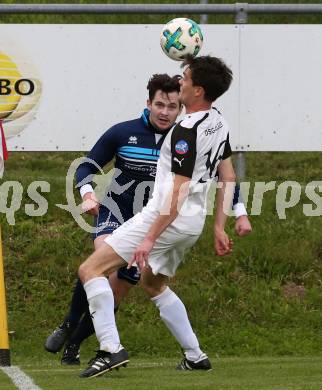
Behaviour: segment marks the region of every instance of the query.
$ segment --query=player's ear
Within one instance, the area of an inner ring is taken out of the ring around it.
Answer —
[[[151,102],[149,98],[147,101],[147,108],[151,111],[152,102]]]
[[[194,87],[195,89],[195,96],[198,97],[203,97],[205,92],[203,87],[199,86]]]

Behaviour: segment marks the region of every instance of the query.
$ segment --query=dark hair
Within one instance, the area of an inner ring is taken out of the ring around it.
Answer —
[[[201,56],[197,57],[187,56],[183,62],[182,67],[187,66],[190,68],[192,81],[193,85],[202,87],[205,92],[205,100],[212,102],[216,100],[220,96],[227,91],[233,78],[231,69],[219,58],[210,56]]]
[[[163,92],[167,93],[174,92],[180,92],[180,86],[179,81],[181,77],[182,76],[176,75],[172,77],[171,77],[167,74],[154,74],[149,80],[147,87],[147,88],[149,92],[149,99],[151,102],[154,98],[157,91],[160,90]]]

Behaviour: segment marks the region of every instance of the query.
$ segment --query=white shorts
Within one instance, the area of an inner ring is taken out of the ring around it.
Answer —
[[[184,251],[195,244],[200,235],[193,235],[179,232],[178,230],[170,225],[157,239],[153,248],[149,256],[148,262],[154,275],[161,274],[171,277],[174,276],[177,268],[183,259]],[[134,252],[139,245],[143,240],[154,220],[139,213],[126,222],[113,232],[110,236],[106,237],[104,241],[114,249],[114,251],[128,263],[132,260]]]

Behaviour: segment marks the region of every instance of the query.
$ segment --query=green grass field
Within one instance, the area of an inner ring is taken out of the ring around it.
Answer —
[[[298,206],[286,211],[286,220],[279,220],[276,209],[276,190],[265,193],[261,215],[250,217],[254,231],[251,236],[241,239],[234,235],[233,220],[229,222],[228,231],[235,241],[234,254],[222,260],[214,256],[212,246],[212,216],[207,219],[205,231],[197,244],[188,254],[185,262],[171,281],[171,286],[185,302],[193,325],[204,349],[212,359],[214,370],[208,373],[178,372],[173,369],[181,358],[179,347],[168,334],[157,314],[140,289],[135,289],[120,309],[117,319],[122,341],[132,357],[128,367],[90,380],[82,380],[77,376],[97,347],[94,337],[83,344],[81,368],[62,367],[59,362],[60,355],[53,356],[44,351],[43,344],[46,337],[62,321],[67,309],[78,266],[93,249],[89,234],[82,231],[67,212],[58,208],[56,204],[66,204],[65,175],[70,162],[81,153],[12,153],[6,165],[5,180],[19,181],[23,189],[21,208],[12,214],[16,223],[10,226],[3,211],[5,206],[1,199],[3,188],[0,181],[0,223],[2,229],[12,364],[21,368],[42,390],[101,389],[152,389],[285,390],[320,390],[322,381],[322,250],[321,217],[306,217],[303,213],[303,204],[310,203],[304,191],[307,182],[321,179],[322,153],[247,153],[247,178],[251,184],[251,193],[256,181],[268,182],[274,180],[279,184],[287,180],[297,181],[303,188]],[[165,23],[176,15],[0,15],[0,23]],[[48,213],[39,217],[28,217],[25,212],[25,204],[33,204],[27,193],[28,186],[37,179],[50,182],[50,192],[43,195],[48,202]],[[322,23],[322,15],[249,15],[249,23]],[[209,23],[234,23],[234,15],[209,15]],[[17,389],[6,375],[0,371],[0,390]],[[49,3],[43,0],[22,1],[6,0],[2,3]],[[144,0],[140,3],[163,3],[169,0]],[[175,3],[199,3],[199,0],[179,0]],[[260,0],[253,3],[280,3],[275,0]],[[97,0],[96,3],[115,3],[124,1]],[[90,3],[94,1],[72,0],[68,3]],[[236,3],[232,0],[220,0],[215,3]],[[198,22],[200,15],[188,15]],[[283,3],[298,3],[293,0],[284,0]],[[304,0],[299,3],[318,3]],[[12,201],[12,190],[8,202]]]
[[[89,382],[77,378],[79,370],[61,367],[59,363],[60,356],[50,355],[43,350],[44,339],[59,324],[67,310],[78,265],[93,250],[89,234],[81,230],[67,212],[56,207],[57,203],[65,203],[65,174],[70,162],[81,153],[12,153],[6,165],[6,180],[19,181],[23,187],[22,206],[14,214],[16,223],[13,227],[7,223],[5,214],[0,212],[0,222],[2,227],[12,364],[21,367],[43,389],[79,389],[91,386],[96,389],[110,386],[114,389],[175,389],[179,388],[232,389],[320,389],[322,378],[322,245],[320,217],[306,217],[303,213],[303,204],[310,203],[304,191],[307,182],[320,179],[321,153],[247,153],[247,177],[253,189],[254,182],[276,180],[278,184],[286,180],[297,180],[303,188],[299,204],[286,212],[286,220],[279,219],[276,210],[276,190],[265,193],[261,215],[250,217],[254,230],[251,236],[244,238],[235,237],[233,218],[228,225],[228,231],[235,241],[235,250],[231,256],[221,259],[214,256],[212,246],[212,216],[207,219],[205,231],[196,246],[188,253],[187,258],[170,284],[186,304],[194,328],[199,337],[202,346],[212,358],[215,369],[209,373],[178,373],[173,369],[181,357],[180,350],[159,319],[156,311],[139,288],[134,289],[128,299],[120,308],[117,319],[122,341],[132,357],[129,367]],[[48,212],[42,217],[28,217],[23,206],[31,202],[26,189],[33,180],[44,180],[50,182],[50,192],[42,194],[48,202]],[[81,354],[83,367],[93,355],[93,350],[98,348],[93,338],[85,343]],[[0,371],[0,390],[14,388],[9,379]],[[248,210],[252,200],[250,196]]]
[[[210,372],[179,372],[174,369],[176,361],[172,359],[153,359],[145,360],[134,358],[126,368],[108,373],[101,377],[89,379],[78,378],[81,368],[62,367],[58,364],[41,364],[35,365],[26,363],[21,365],[21,369],[43,390],[79,389],[96,390],[110,388],[115,390],[136,389],[140,390],[149,389],[158,390],[177,389],[242,390],[320,390],[322,381],[322,358],[265,358],[213,358],[214,370]],[[0,389],[5,390],[10,390],[15,388],[0,370]]]

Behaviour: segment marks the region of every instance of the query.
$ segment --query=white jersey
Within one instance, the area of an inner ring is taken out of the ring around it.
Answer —
[[[187,114],[168,134],[162,146],[157,166],[157,171],[153,195],[146,207],[142,209],[142,214],[153,218],[158,212],[166,214],[167,210],[163,209],[167,196],[172,189],[174,173],[191,178],[188,195],[177,217],[171,225],[183,233],[192,234],[201,234],[206,216],[206,209],[207,191],[216,175],[218,163],[232,155],[231,151],[228,126],[223,117],[215,108],[209,110]]]

